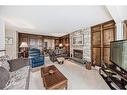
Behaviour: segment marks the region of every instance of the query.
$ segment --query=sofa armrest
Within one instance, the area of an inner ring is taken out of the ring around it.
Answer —
[[[10,70],[11,72],[19,69],[25,66],[28,66],[29,63],[28,60],[24,60],[23,58],[18,58],[16,59],[8,60],[10,66]],[[27,64],[27,62],[28,62],[28,63]]]

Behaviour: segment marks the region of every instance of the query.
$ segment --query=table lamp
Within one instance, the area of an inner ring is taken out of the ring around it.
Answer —
[[[62,42],[61,44],[60,42],[59,47],[62,48],[63,46]]]
[[[27,47],[28,49],[28,44],[26,42],[22,42],[20,46],[20,48],[23,48],[23,56],[25,59],[25,52]]]

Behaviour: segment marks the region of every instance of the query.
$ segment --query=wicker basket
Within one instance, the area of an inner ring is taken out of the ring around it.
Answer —
[[[87,68],[85,69],[91,70],[91,63],[86,63],[85,67]]]

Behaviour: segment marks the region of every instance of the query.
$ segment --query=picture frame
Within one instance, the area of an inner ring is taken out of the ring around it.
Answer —
[[[13,37],[6,37],[5,39],[5,43],[8,45],[12,45],[13,43]]]
[[[72,38],[72,45],[83,45],[84,44],[84,40],[83,42],[84,38],[83,37],[85,36],[81,35],[77,35],[73,37]]]

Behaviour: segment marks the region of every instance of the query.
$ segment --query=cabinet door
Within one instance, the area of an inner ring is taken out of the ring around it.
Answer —
[[[103,30],[103,42],[104,48],[106,46],[110,46],[110,42],[113,41],[114,41],[114,29],[105,29],[107,30]]]
[[[102,57],[105,64],[110,64],[111,63],[110,60],[110,42],[115,40],[115,35],[114,28],[108,28],[110,29],[103,30],[103,56]]]
[[[92,44],[95,48],[95,46],[100,47],[101,45],[101,32],[100,31],[98,32],[92,32]]]
[[[105,64],[111,64],[110,59],[110,48],[106,48],[108,47],[104,48],[103,49],[103,60]]]
[[[101,61],[101,48],[93,48],[92,51],[92,60],[93,64],[98,65],[100,65]]]
[[[98,26],[94,26],[90,29],[92,30],[91,35],[91,50],[92,50],[91,54],[92,56],[91,55],[92,59],[91,57],[92,61],[93,66],[94,65],[98,65],[99,66],[101,62],[101,25],[96,25]]]

